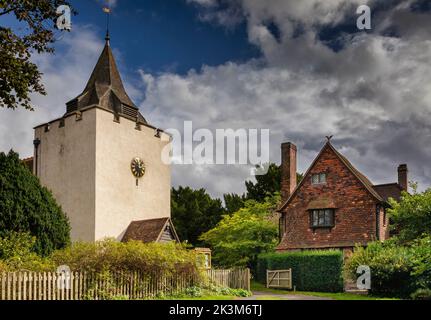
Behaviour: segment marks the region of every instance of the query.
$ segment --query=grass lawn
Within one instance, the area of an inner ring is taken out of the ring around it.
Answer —
[[[264,292],[270,294],[284,294],[314,296],[318,297],[331,298],[335,300],[398,300],[394,298],[385,298],[369,296],[365,296],[346,293],[333,293],[315,292],[291,291],[287,290],[269,289],[262,284],[256,282],[252,282],[251,286],[251,290],[254,291]],[[264,298],[265,296],[261,297]]]

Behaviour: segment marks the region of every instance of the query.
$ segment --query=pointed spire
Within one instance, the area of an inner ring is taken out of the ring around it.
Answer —
[[[105,46],[92,73],[90,78],[83,92],[76,98],[67,103],[67,114],[78,111],[93,106],[97,106],[111,111],[117,114],[124,115],[141,123],[146,123],[144,117],[139,113],[137,108],[128,95],[125,89],[110,46],[110,40],[109,33],[107,33]]]
[[[99,107],[113,112],[116,118],[121,115],[135,121],[140,124],[147,124],[145,118],[139,113],[138,109],[128,95],[125,89],[110,46],[110,38],[109,17],[111,12],[110,3],[108,7],[104,7],[103,10],[107,15],[107,27],[105,39],[105,45],[96,65],[84,90],[79,96],[67,103],[67,114],[73,113],[91,107]]]

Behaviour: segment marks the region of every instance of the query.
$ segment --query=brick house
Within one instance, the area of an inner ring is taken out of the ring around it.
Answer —
[[[305,174],[303,180],[298,184],[296,183],[297,163],[297,147],[291,143],[282,143],[282,181],[281,185],[283,203],[279,211],[281,215],[280,222],[280,242],[276,251],[335,248],[344,250],[346,254],[353,249],[356,244],[365,245],[370,241],[384,240],[389,237],[388,218],[386,211],[389,206],[387,198],[399,199],[403,190],[407,191],[408,183],[408,169],[406,164],[398,166],[398,183],[379,185],[373,185],[369,179],[355,168],[344,156],[340,154],[328,140]]]

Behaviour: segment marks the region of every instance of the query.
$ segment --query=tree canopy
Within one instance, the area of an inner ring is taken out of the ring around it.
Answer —
[[[225,215],[215,228],[207,232],[201,236],[202,240],[210,244],[213,251],[213,259],[215,264],[224,267],[247,266],[252,267],[255,263],[258,255],[261,253],[272,251],[278,243],[278,226],[273,217],[274,212],[278,206],[280,199],[279,193],[272,196],[268,197],[261,203],[254,200],[249,200],[245,202],[245,206],[232,215]]]
[[[50,191],[41,185],[38,178],[33,175],[21,161],[18,154],[12,151],[7,155],[4,153],[0,153],[0,237],[8,237],[11,232],[18,232],[27,233],[36,238],[34,245],[34,251],[41,255],[49,255],[53,250],[63,248],[69,244],[70,240],[70,228],[68,220],[61,208],[56,202]]]
[[[277,192],[281,192],[281,167],[273,163],[267,164],[268,168],[267,174],[263,175],[256,175],[256,182],[250,181],[246,181],[245,183],[247,191],[246,198],[250,200],[255,200],[259,202],[264,201],[266,197],[270,196]],[[302,180],[302,174],[297,173],[297,184]]]
[[[62,0],[0,0],[0,17],[9,15],[15,17],[20,27],[16,32],[10,27],[0,25],[0,107],[5,107],[14,109],[20,107],[32,110],[30,95],[32,93],[46,94],[45,90],[41,81],[41,73],[36,65],[31,61],[31,57],[34,52],[39,53],[50,53],[54,52],[52,44],[55,40],[54,34],[55,22],[57,18],[56,10],[61,5],[69,5],[68,1]]]
[[[220,199],[212,199],[211,196],[206,193],[205,189],[195,190],[188,187],[180,187],[177,189],[173,188],[171,196],[171,207],[172,219],[179,237],[182,241],[186,240],[191,244],[197,246],[203,244],[199,240],[200,235],[216,226],[225,212],[222,203]]]
[[[413,186],[414,192],[411,194],[403,192],[400,203],[390,199],[391,208],[387,211],[389,212],[392,224],[392,228],[397,234],[399,241],[403,243],[407,243],[419,238],[424,235],[428,235],[431,236],[431,188],[422,193],[417,193],[417,186]]]

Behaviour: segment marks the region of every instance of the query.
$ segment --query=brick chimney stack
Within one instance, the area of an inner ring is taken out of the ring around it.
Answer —
[[[282,161],[281,166],[281,196],[283,201],[286,201],[293,192],[296,187],[297,183],[297,147],[292,143],[289,142],[281,144],[281,148]]]
[[[408,191],[408,168],[406,164],[401,164],[398,168],[398,183],[400,186],[404,191]]]

